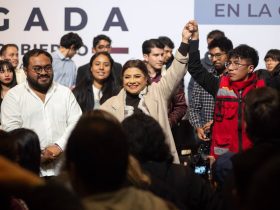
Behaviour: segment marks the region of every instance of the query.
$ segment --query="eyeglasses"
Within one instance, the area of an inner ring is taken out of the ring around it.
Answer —
[[[48,73],[52,72],[53,68],[52,65],[48,65],[44,66],[32,66],[31,69],[37,73],[37,74],[42,73],[43,69],[46,73]]]
[[[220,59],[222,55],[227,54],[225,53],[218,53],[214,54],[208,53],[208,57],[209,59],[213,59],[215,56],[216,59]]]
[[[243,66],[249,66],[252,64],[242,64],[238,62],[226,62],[225,65],[226,68],[229,68],[231,64],[234,69],[238,69]]]

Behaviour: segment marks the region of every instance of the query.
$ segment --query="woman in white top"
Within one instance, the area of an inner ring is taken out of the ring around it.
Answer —
[[[113,79],[112,72],[113,60],[108,52],[98,52],[93,55],[90,61],[91,68],[89,70],[91,73],[89,78],[86,78],[81,82],[74,88],[73,92],[83,112],[89,111],[97,108],[109,98],[117,94],[120,87],[116,87]]]

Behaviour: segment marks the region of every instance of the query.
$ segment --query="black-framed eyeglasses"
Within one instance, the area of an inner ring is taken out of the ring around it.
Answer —
[[[243,66],[249,66],[252,64],[242,64],[238,62],[226,62],[225,65],[226,68],[229,68],[231,64],[234,69],[238,69]]]
[[[223,55],[227,53],[218,53],[214,54],[208,53],[208,57],[209,59],[213,59],[215,56],[216,59],[220,59],[222,56]]]
[[[37,73],[42,73],[43,69],[46,73],[48,73],[52,72],[53,68],[52,65],[41,66],[37,65],[36,66],[32,66],[31,69]]]

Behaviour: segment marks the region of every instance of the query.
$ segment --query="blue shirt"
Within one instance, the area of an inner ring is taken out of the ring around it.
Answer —
[[[59,50],[52,53],[53,61],[52,66],[53,64],[54,77],[54,81],[62,85],[69,87],[69,88],[74,87],[76,81],[77,71],[75,63],[69,58],[65,57]]]

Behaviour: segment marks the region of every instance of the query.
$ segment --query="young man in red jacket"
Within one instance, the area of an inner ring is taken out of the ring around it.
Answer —
[[[216,157],[230,151],[235,153],[250,148],[252,144],[245,131],[243,115],[244,107],[244,103],[243,101],[248,92],[255,88],[265,86],[264,80],[260,79],[254,70],[258,64],[259,58],[257,51],[253,48],[247,45],[240,45],[229,52],[229,58],[226,64],[227,71],[228,73],[218,78],[209,73],[202,65],[200,61],[200,56],[198,48],[199,39],[198,26],[195,21],[189,21],[196,29],[191,33],[193,34],[190,42],[189,65],[189,72],[198,84],[215,97],[214,122],[212,126],[211,147],[210,154]]]

